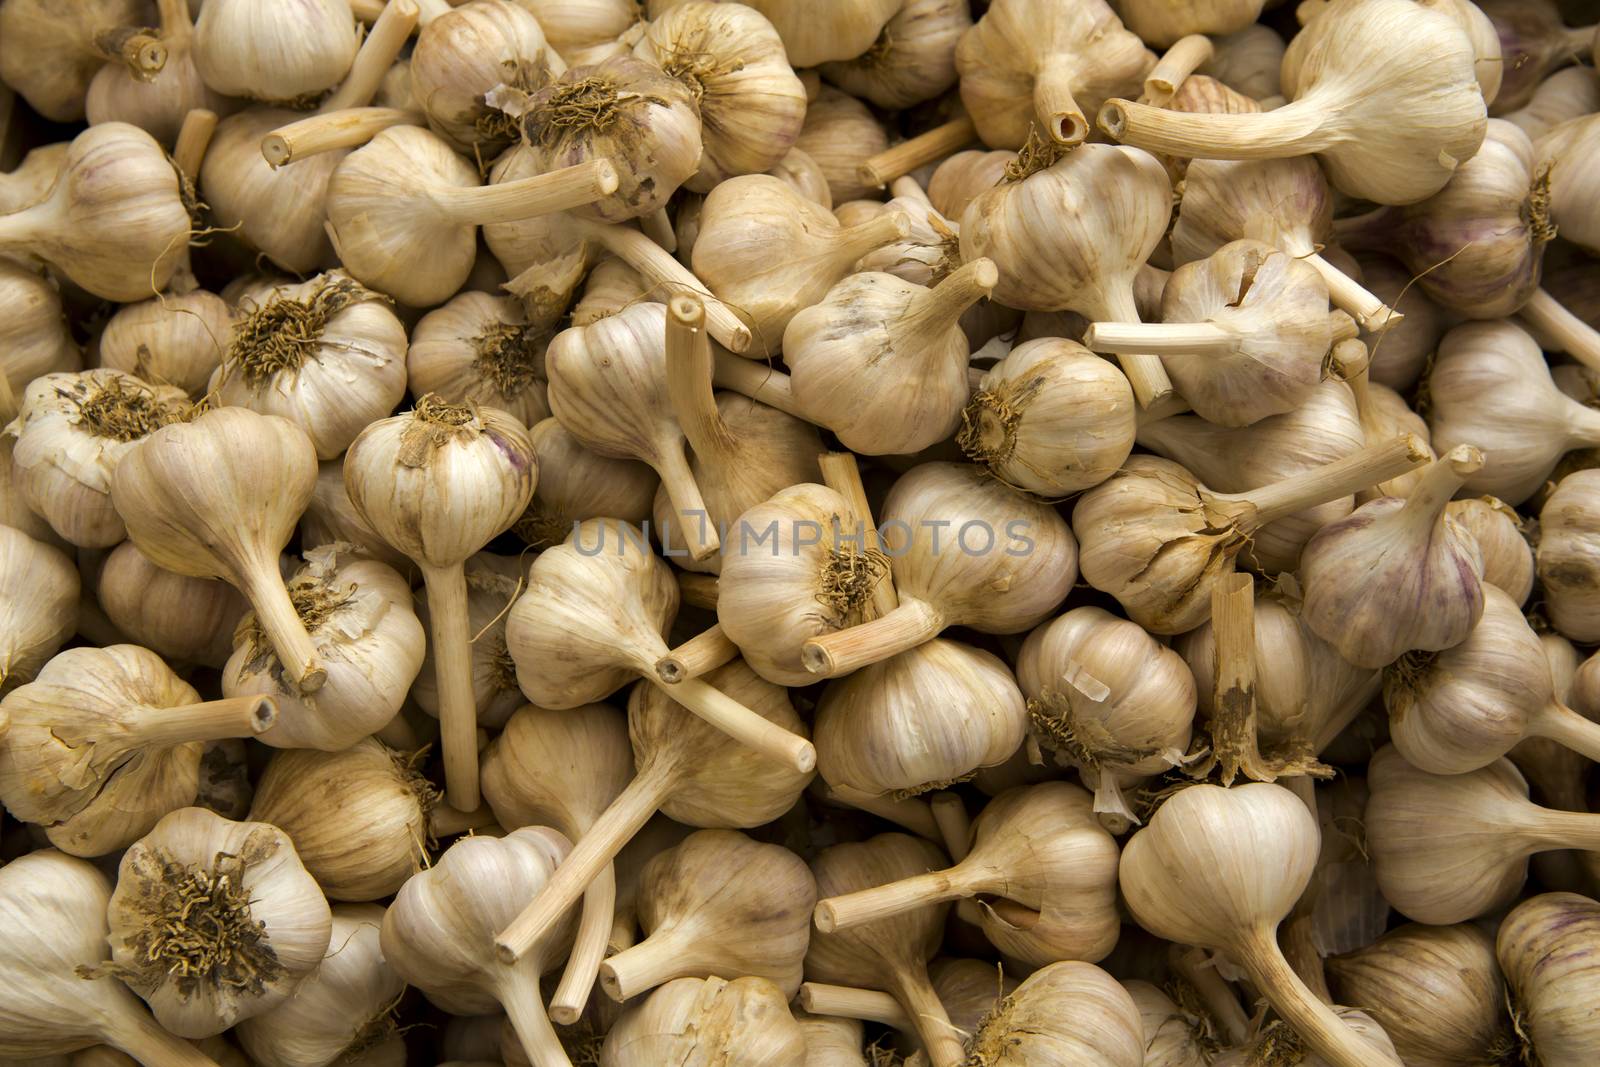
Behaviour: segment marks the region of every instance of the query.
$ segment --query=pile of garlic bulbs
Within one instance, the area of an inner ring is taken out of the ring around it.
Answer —
[[[433,1067],[1590,1067],[1600,1060],[1600,337],[1600,10],[1581,0],[0,0],[0,1067]]]

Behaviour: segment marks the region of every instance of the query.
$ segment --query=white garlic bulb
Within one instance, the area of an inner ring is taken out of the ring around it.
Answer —
[[[348,0],[302,0],[294,5],[263,4],[253,0],[217,0],[202,7],[193,40],[194,62],[207,86],[226,96],[242,96],[270,102],[285,103],[318,95],[343,79],[356,55],[359,40]]]

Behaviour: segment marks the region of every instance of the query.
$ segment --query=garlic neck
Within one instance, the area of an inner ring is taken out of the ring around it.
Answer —
[[[188,42],[193,36],[193,23],[187,0],[157,0],[158,17],[162,39],[175,51],[178,44]]]
[[[737,458],[737,441],[717,409],[713,387],[714,360],[705,326],[704,304],[692,295],[678,295],[668,302],[665,361],[666,384],[673,412],[691,448],[702,462],[714,464],[732,462]]]
[[[1565,812],[1530,805],[1532,810],[1516,829],[1519,837],[1527,843],[1525,851],[1530,852],[1557,849],[1578,849],[1588,851],[1600,851],[1600,814]]]
[[[1328,128],[1330,115],[1315,91],[1274,111],[1248,114],[1183,113],[1122,100],[1109,100],[1101,109],[1097,123],[1117,141],[1159,154],[1183,157],[1234,160],[1272,159],[1313,154],[1331,147],[1337,139]]]
[[[851,265],[879,247],[907,236],[910,230],[909,218],[902,212],[892,210],[882,212],[870,219],[855,226],[842,229],[834,240],[830,258],[838,274],[846,273]]]
[[[1248,493],[1211,495],[1210,502],[1225,514],[1231,513],[1240,531],[1250,533],[1269,523],[1314,506],[1341,498],[1408,472],[1428,459],[1426,447],[1413,435],[1403,435],[1382,444],[1370,446],[1351,456]]]
[[[977,301],[988,296],[998,281],[998,270],[990,259],[981,258],[960,267],[933,288],[914,297],[899,320],[891,325],[896,349],[905,354],[935,360],[944,353],[943,342],[951,330],[958,327],[961,316]]]
[[[1070,54],[1049,54],[1038,58],[1035,68],[1035,82],[1032,96],[1036,121],[1053,141],[1063,145],[1075,145],[1084,141],[1089,134],[1088,123],[1073,94],[1072,85],[1077,73],[1078,60]]]
[[[1421,527],[1432,529],[1444,513],[1446,506],[1469,477],[1484,466],[1485,458],[1481,451],[1469,445],[1459,445],[1429,465],[1407,498],[1401,512],[1408,520],[1416,522]]]

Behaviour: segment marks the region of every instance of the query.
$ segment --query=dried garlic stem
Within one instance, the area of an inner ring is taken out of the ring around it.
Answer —
[[[655,674],[660,681],[674,685],[700,676],[737,658],[740,653],[738,648],[725,634],[718,623],[673,649],[656,661]]]
[[[890,994],[878,991],[816,982],[806,982],[800,987],[799,1000],[802,1008],[811,1014],[863,1020],[882,1024],[901,1031],[913,1030],[911,1022],[897,1000]]]
[[[451,806],[466,813],[478,808],[480,801],[478,774],[477,713],[472,674],[467,584],[462,564],[441,568],[420,565],[427,593],[437,684],[441,738],[445,767],[447,797]]]
[[[936,161],[973,143],[977,138],[975,126],[969,117],[963,115],[894,146],[869,158],[858,167],[857,174],[862,184],[875,188],[884,186],[896,179],[928,163]]]
[[[1213,57],[1215,49],[1209,38],[1200,34],[1191,34],[1180,39],[1169,47],[1144,80],[1144,90],[1139,103],[1166,108],[1185,80]]]

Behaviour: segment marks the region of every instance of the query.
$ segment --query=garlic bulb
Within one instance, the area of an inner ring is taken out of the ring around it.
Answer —
[[[430,393],[419,398],[413,411],[369,424],[349,448],[344,462],[345,484],[355,508],[384,540],[407,555],[421,570],[428,593],[431,641],[437,679],[448,796],[453,807],[466,812],[478,807],[476,716],[464,561],[513,524],[525,509],[539,476],[525,427],[512,416],[492,408],[451,404]]]
[[[1094,818],[1088,793],[1062,781],[1008,789],[989,803],[972,825],[971,851],[952,867],[819,902],[815,919],[819,930],[847,929],[934,903],[982,895],[979,914],[983,931],[1004,955],[1038,967],[1063,959],[1098,961],[1110,951],[1119,933],[1115,904],[1116,843]]]
[[[196,399],[207,392],[210,379],[227,352],[234,329],[234,311],[216,294],[200,289],[182,293],[168,292],[153,298],[119,308],[103,328],[98,345],[100,366],[133,374],[153,384],[174,386]]]
[[[1036,1064],[1070,1063],[1084,1067],[1142,1067],[1147,1063],[1140,1012],[1126,989],[1108,974],[1088,962],[1067,961],[1050,964],[1033,973],[1006,998],[973,1036],[967,1062],[984,1067],[1029,1067]]]
[[[1600,638],[1600,599],[1596,599],[1595,570],[1595,534],[1600,531],[1592,511],[1592,502],[1600,472],[1579,470],[1563,478],[1545,502],[1539,514],[1538,574],[1544,593],[1544,606],[1553,625],[1566,637],[1587,644]]]
[[[677,4],[650,22],[633,54],[684,84],[699,110],[703,151],[695,173],[684,182],[691,191],[707,193],[718,183],[735,175],[767,172],[780,163],[796,142],[807,110],[805,90],[791,68],[778,32],[760,12],[745,6],[690,0]]]
[[[919,195],[894,196],[887,204],[874,201],[855,201],[839,207],[835,217],[847,225],[864,220],[884,211],[900,211],[908,217],[910,230],[906,238],[878,248],[864,256],[855,266],[857,273],[870,271],[889,273],[905,281],[932,287],[942,282],[961,266],[958,238],[955,223],[941,215]],[[964,329],[970,316],[978,314],[985,306],[981,301],[962,316]],[[862,213],[860,219],[854,217],[856,209]]]
[[[1137,432],[1140,446],[1183,465],[1209,486],[1233,493],[1257,489],[1358,453],[1368,439],[1383,440],[1402,432],[1417,432],[1415,425],[1364,428],[1353,393],[1354,386],[1331,377],[1315,389],[1304,405],[1295,411],[1266,418],[1247,427],[1226,429],[1194,416],[1177,416],[1145,422]],[[1323,525],[1350,515],[1355,502],[1348,496],[1308,508],[1268,524],[1255,533],[1243,556],[1266,573],[1296,570],[1305,544]],[[1419,439],[1425,439],[1426,425],[1422,425]]]
[[[90,125],[120,120],[144,129],[165,146],[174,145],[186,114],[199,107],[222,115],[231,110],[228,97],[205,84],[198,70],[193,47],[194,27],[187,0],[155,0],[160,22],[160,46],[166,50],[166,62],[154,75],[115,61],[102,65],[89,82],[82,104]]]
[[[1185,263],[1211,255],[1227,243],[1242,239],[1258,240],[1274,246],[1316,270],[1322,277],[1333,304],[1353,316],[1361,327],[1369,332],[1386,331],[1402,323],[1403,317],[1320,254],[1332,231],[1333,194],[1321,169],[1311,157],[1297,156],[1285,159],[1231,161],[1191,160],[1185,170],[1182,201],[1171,234],[1174,261]],[[1409,273],[1400,283],[1410,283]]]
[[[749,5],[767,17],[773,24],[783,41],[789,62],[796,68],[813,67],[825,62],[853,59],[867,51],[902,4],[897,0],[754,0]]]
[[[889,147],[887,132],[868,107],[853,96],[828,85],[821,85],[819,91],[808,103],[803,127],[795,145],[812,158],[826,178],[832,202],[836,204],[872,195],[876,187],[863,176],[861,169],[868,161]]]
[[[43,665],[77,629],[80,581],[76,567],[59,548],[37,541],[11,526],[0,526],[0,611],[0,694],[32,680]]]
[[[961,216],[960,254],[967,263],[983,255],[995,260],[1001,277],[992,297],[1002,304],[1024,310],[1076,312],[1093,321],[1138,323],[1141,319],[1133,297],[1134,277],[1164,236],[1171,213],[1171,184],[1159,163],[1145,152],[1114,146],[1087,143],[1053,161],[1055,152],[1040,148],[1007,172],[1007,180],[974,198]],[[1171,391],[1171,384],[1156,355],[1131,353],[1120,360],[1141,405],[1147,406]]]
[[[556,1067],[569,1062],[543,1008],[539,988],[540,974],[558,961],[572,938],[572,917],[566,914],[531,951],[513,963],[501,962],[493,951],[493,934],[514,915],[521,902],[540,892],[569,853],[569,841],[555,830],[527,826],[500,838],[472,836],[459,839],[429,868],[409,878],[383,916],[381,939],[382,953],[401,978],[420,989],[434,1004],[453,1014],[485,1014],[503,1007],[529,1060],[540,1067]]]
[[[871,47],[852,59],[824,63],[819,69],[823,76],[847,92],[885,109],[901,109],[938,97],[957,82],[955,55],[960,39],[973,24],[969,6],[960,0],[907,0],[886,23]]]
[[[15,439],[0,433],[0,524],[18,531],[37,541],[65,549],[68,544],[57,536],[48,523],[30,508],[22,494],[12,460]]]
[[[410,575],[413,566],[409,559],[384,541],[357,512],[345,487],[341,459],[319,464],[315,491],[300,524],[301,544],[317,546],[338,543],[355,545],[368,557],[385,563],[404,574]]]
[[[1442,452],[1462,443],[1476,444],[1485,454],[1485,466],[1466,481],[1465,488],[1472,493],[1490,493],[1515,507],[1539,489],[1565,451],[1600,444],[1600,414],[1567,397],[1554,386],[1539,345],[1511,321],[1465,323],[1446,333],[1426,383],[1431,404],[1428,416],[1434,447]]]
[[[467,585],[467,612],[470,631],[475,637],[470,650],[474,698],[480,727],[501,729],[515,710],[525,702],[516,682],[515,666],[505,645],[505,613],[519,591],[522,565],[516,558],[481,552],[470,557],[463,566]],[[429,647],[409,694],[417,706],[432,717],[439,718],[440,700],[433,647]],[[425,625],[432,625],[426,590],[414,597],[417,617]],[[547,469],[541,459],[540,472]]]
[[[1564,122],[1600,110],[1600,81],[1591,67],[1575,66],[1558,71],[1540,81],[1524,105],[1513,112],[1495,108],[1502,118],[1516,125],[1535,140]]]
[[[1283,62],[1283,86],[1292,103],[1258,115],[1182,114],[1122,100],[1109,101],[1099,116],[1099,125],[1119,141],[1167,154],[1197,158],[1267,159],[1316,153],[1334,185],[1349,195],[1383,204],[1410,204],[1437,192],[1479,148],[1485,134],[1486,106],[1474,72],[1476,57],[1471,39],[1451,15],[1402,0],[1335,0],[1291,41]],[[1408,45],[1402,61],[1394,61],[1393,45],[1403,39]]]
[[[280,104],[318,96],[346,77],[359,47],[355,23],[347,0],[312,0],[293,11],[248,0],[218,0],[203,7],[194,29],[194,62],[207,87],[226,96],[245,97]]]
[[[813,775],[762,755],[688,712],[661,688],[646,683],[635,687],[629,697],[629,735],[639,773],[578,842],[570,858],[543,892],[495,939],[503,958],[520,955],[566,910],[658,809],[679,822],[709,828],[746,829],[772,820],[790,808]],[[721,690],[785,732],[805,730],[783,689],[763,681],[737,659],[705,676]],[[670,691],[678,694],[688,682],[681,682]]]
[[[1163,292],[1161,325],[1096,322],[1085,336],[1085,344],[1095,351],[1125,353],[1151,352],[1164,357],[1162,362],[1180,394],[1202,418],[1226,426],[1242,426],[1301,407],[1321,382],[1322,363],[1335,339],[1328,309],[1328,290],[1316,270],[1263,242],[1243,239],[1223,246],[1207,258],[1185,263],[1174,272]]]
[[[935,904],[847,930],[813,933],[805,962],[807,979],[879,989],[892,994],[912,1023],[934,1067],[960,1067],[963,1061],[962,1043],[928,977],[927,964],[941,940],[949,904]],[[821,850],[811,863],[819,897],[830,898],[914,876],[943,866],[943,854],[926,840],[892,832],[854,843],[837,844]]]
[[[533,12],[544,29],[550,45],[573,65],[584,61],[583,56],[596,52],[604,53],[613,46],[619,46],[618,40],[639,25],[646,14],[638,0],[518,0],[518,4]],[[650,15],[659,14],[652,8]]]
[[[609,515],[636,525],[649,518],[660,481],[651,468],[637,461],[608,458],[586,447],[553,416],[531,426],[530,435],[541,473],[540,487],[525,516],[514,526],[519,537],[538,548],[561,543],[573,530],[576,523]]]
[[[979,769],[1004,762],[1022,745],[1027,719],[1022,696],[1005,665],[992,654],[942,638],[934,638],[831,683],[823,692],[816,712],[815,733],[819,774],[831,785],[873,796],[913,797],[968,779]]]
[[[954,434],[970,391],[967,374],[971,348],[958,323],[963,312],[992,291],[999,277],[992,262],[982,257],[964,264],[932,288],[924,288],[882,272],[855,273],[829,289],[820,301],[792,316],[783,332],[783,348],[797,402],[819,419],[850,450],[867,455],[915,453]]]
[[[68,143],[59,142],[31,148],[8,172],[0,173],[0,215],[7,214],[36,203],[46,195],[60,170],[70,148]]]
[[[235,407],[214,409],[190,422],[172,424],[156,430],[121,458],[112,485],[112,504],[127,526],[129,538],[154,565],[192,578],[221,578],[245,594],[288,675],[303,693],[314,691],[327,679],[313,644],[284,587],[278,568],[278,554],[289,540],[316,484],[315,450],[303,431],[285,420]]]
[[[393,411],[405,391],[405,330],[385,299],[344,274],[321,274],[307,282],[280,285],[238,302],[238,315],[225,357],[210,382],[221,402],[286,419],[305,430],[320,459],[336,459],[367,425]]]
[[[1550,1067],[1573,1067],[1586,1061],[1597,1038],[1594,1021],[1586,1006],[1593,981],[1588,962],[1600,931],[1600,907],[1594,900],[1572,893],[1545,893],[1524,901],[1501,921],[1495,950],[1516,1001],[1518,1034],[1526,1043],[1523,1053]]]
[[[1062,145],[1078,145],[1090,132],[1088,117],[1109,97],[1136,93],[1153,59],[1141,40],[1127,30],[1105,0],[996,0],[955,49],[962,101],[984,143],[995,149],[1020,149],[1028,138],[1030,127],[1037,126],[1049,140]]]
[[[48,373],[33,380],[23,394],[17,419],[4,431],[17,439],[11,462],[24,500],[66,541],[84,548],[109,548],[126,537],[125,525],[111,504],[111,484],[116,467],[132,448],[157,429],[189,415],[187,396],[179,389],[148,384],[118,370],[96,369],[72,373]]]
[[[1387,1034],[1408,1067],[1455,1067],[1459,1064],[1494,1060],[1497,1051],[1511,1049],[1511,1035],[1504,1009],[1503,981],[1495,959],[1494,943],[1488,935],[1474,925],[1428,926],[1409,924],[1391,931],[1369,946],[1326,961],[1330,982],[1341,1001],[1362,1005]]]
[[[968,204],[981,193],[999,182],[1015,156],[1013,152],[967,150],[950,155],[936,168],[927,184],[926,194],[934,208],[942,215],[951,219],[960,219]]]
[[[1503,80],[1498,94],[1489,98],[1495,113],[1500,114],[1521,107],[1531,99],[1537,87],[1551,71],[1581,58],[1591,48],[1594,26],[1568,27],[1564,25],[1557,4],[1543,2],[1521,3],[1505,0],[1485,0],[1478,6],[1491,21],[1503,51]]]
[[[859,1021],[834,1016],[812,1015],[797,1011],[796,1018],[805,1036],[806,1054],[802,1067],[869,1067],[863,1056],[863,1027]]]
[[[163,42],[137,27],[147,18],[148,4],[141,0],[89,0],[64,6],[52,0],[10,0],[0,12],[0,39],[7,41],[0,53],[0,82],[16,90],[38,114],[55,122],[74,122],[84,118],[84,97],[96,72],[107,62],[126,65],[138,76],[148,77],[159,72],[168,58]]]
[[[0,965],[9,978],[0,988],[0,1054],[24,1058],[58,1056],[102,1042],[126,1052],[148,1067],[219,1067],[211,1059],[158,1025],[122,983],[107,975],[89,977],[79,972],[101,968],[106,955],[107,904],[112,892],[104,875],[87,862],[47,849],[22,855],[0,868]]]
[[[1535,146],[1539,159],[1539,167],[1550,167],[1550,216],[1559,228],[1562,236],[1592,252],[1600,247],[1600,214],[1594,212],[1592,184],[1587,180],[1600,146],[1600,122],[1596,122],[1592,114],[1562,122],[1540,137]]]
[[[1111,364],[1065,338],[1039,338],[1018,345],[985,373],[963,413],[957,441],[965,455],[1009,487],[1049,498],[1065,497],[1106,480],[1124,463],[1132,448],[1137,427],[1133,394],[1126,378]]]
[[[681,978],[664,985],[620,1017],[608,1033],[597,1062],[603,1067],[650,1067],[668,1062],[686,1067],[803,1067],[808,1049],[805,1034],[788,1009],[784,993],[766,979],[751,976],[727,981],[719,977]]]
[[[507,0],[475,0],[428,19],[420,29],[410,63],[411,95],[427,114],[430,127],[454,145],[486,163],[519,137],[517,115],[502,109],[501,87],[524,94],[539,90],[567,67],[549,44],[533,6]]]
[[[417,757],[395,752],[374,738],[364,738],[342,751],[288,750],[276,752],[260,776],[250,810],[251,820],[273,824],[289,836],[303,865],[330,899],[345,901],[377,900],[395,893],[410,876],[425,866],[429,816],[440,794],[416,767]]]
[[[1017,680],[1027,701],[1030,734],[1062,763],[1075,767],[1095,792],[1094,811],[1133,822],[1137,821],[1120,788],[1178,765],[1189,745],[1197,698],[1195,681],[1177,653],[1156,641],[1140,627],[1092,605],[1070,610],[1031,632],[1016,657]]]
[[[322,893],[300,863],[288,837],[278,828],[260,822],[233,822],[193,806],[169,813],[122,855],[108,913],[111,971],[149,1003],[157,1020],[177,1037],[208,1037],[287,1001],[321,962],[331,938],[331,913]]]
[[[275,1008],[240,1023],[235,1032],[251,1059],[262,1067],[320,1067],[380,1046],[386,1036],[395,1032],[390,1012],[406,985],[385,960],[379,938],[385,909],[373,904],[341,904],[332,908],[332,933],[327,954],[294,998]]]
[[[1073,527],[1081,547],[1080,564],[1084,578],[1093,586],[1116,597],[1134,621],[1155,633],[1176,634],[1198,627],[1208,614],[1211,587],[1220,576],[1230,572],[1250,537],[1267,523],[1415,468],[1425,457],[1416,438],[1400,437],[1367,448],[1345,458],[1246,493],[1213,494],[1185,469],[1168,461],[1142,456],[1132,456],[1117,475],[1081,496],[1073,512]]]
[[[6,308],[6,314],[0,318],[0,418],[7,422],[16,417],[24,392],[33,380],[47,374],[77,371],[81,365],[81,356],[68,331],[57,286],[42,273],[0,256],[0,300]]]
[[[1212,1062],[1214,1067],[1248,1067],[1252,1064],[1266,1062],[1263,1057],[1283,1057],[1286,1061],[1309,1067],[1327,1067],[1329,1060],[1305,1048],[1305,1042],[1295,1031],[1279,1021],[1267,1024],[1245,1047],[1223,1050]],[[1333,1004],[1333,1013],[1336,1018],[1378,1052],[1390,1063],[1400,1063],[1392,1042],[1380,1026],[1365,1011]]]
[[[1482,452],[1461,444],[1426,468],[1422,480],[1406,499],[1387,496],[1363,505],[1348,517],[1327,525],[1307,544],[1301,559],[1300,579],[1304,589],[1302,616],[1314,633],[1334,645],[1351,664],[1371,668],[1384,667],[1411,650],[1436,651],[1461,644],[1483,612],[1483,562],[1476,540],[1446,512],[1449,499],[1468,477],[1483,466]]]
[[[1373,757],[1367,777],[1371,790],[1365,816],[1366,836],[1381,894],[1411,920],[1439,925],[1465,921],[1504,907],[1516,898],[1525,881],[1530,854],[1560,847],[1593,850],[1600,841],[1600,828],[1591,814],[1553,811],[1533,804],[1527,799],[1527,783],[1511,763],[1503,758],[1469,773],[1439,776],[1414,768],[1393,746],[1386,746]]]
[[[509,297],[467,290],[425,315],[414,327],[406,359],[407,382],[415,393],[436,393],[452,403],[470,402],[507,411],[530,428],[550,415],[545,396],[544,352],[554,331],[536,321],[530,321],[522,305]]]
[[[1327,1004],[1316,998],[1286,962],[1274,934],[1309,882],[1317,857],[1319,832],[1315,819],[1293,792],[1272,784],[1252,783],[1228,788],[1198,784],[1181,790],[1160,806],[1148,825],[1125,843],[1119,877],[1124,897],[1137,923],[1159,936],[1227,953],[1310,1049],[1334,1067],[1398,1067],[1398,1060],[1339,1018]]]
[[[302,695],[284,670],[254,615],[246,615],[235,632],[235,650],[223,669],[222,686],[228,696],[263,695],[274,699],[280,711],[277,725],[259,739],[278,748],[344,749],[383,727],[397,713],[422,663],[426,633],[412,609],[410,584],[386,564],[365,558],[350,546],[328,545],[306,551],[305,561],[286,581],[290,599],[314,646],[319,664],[328,672],[326,683],[314,693]]]
[[[1198,1016],[1177,1004],[1157,986],[1143,980],[1125,980],[1121,983],[1139,1011],[1145,1046],[1145,1067],[1205,1067],[1208,1061],[1200,1041],[1202,1023]]]
[[[186,253],[192,221],[180,195],[180,177],[159,145],[144,131],[119,121],[92,126],[74,137],[58,177],[45,198],[12,214],[0,215],[0,252],[47,263],[92,294],[108,300],[133,301],[156,294],[169,283]]]
[[[884,213],[853,227],[841,227],[832,214],[779,179],[766,175],[745,175],[722,182],[706,197],[692,257],[693,271],[719,299],[735,308],[749,324],[756,341],[755,356],[775,353],[782,344],[790,321],[803,309],[817,303],[867,252],[907,234],[910,222],[901,213]],[[772,257],[774,246],[787,249],[784,257]]]
[[[0,748],[0,797],[13,815],[41,826],[51,843],[72,855],[95,856],[116,852],[149,832],[164,815],[194,803],[199,788],[202,754],[206,741],[258,735],[272,726],[278,713],[270,700],[252,697],[205,702],[153,653],[134,645],[115,645],[105,649],[74,648],[51,659],[32,682],[10,692],[3,703],[12,725]]]
[[[1195,3],[1178,0],[1121,0],[1119,8],[1129,29],[1154,46],[1168,47],[1189,34],[1222,35],[1233,34],[1246,28],[1258,18],[1264,5],[1263,0],[1205,0]]]
[[[619,1002],[682,978],[737,978],[752,976],[770,981],[788,999],[799,989],[816,889],[810,872],[799,857],[781,846],[758,843],[735,831],[709,829],[690,834],[682,843],[655,856],[643,869],[637,897],[639,923],[647,935],[643,940],[609,957],[599,970],[602,990]]]
[[[260,251],[275,265],[297,274],[313,274],[336,263],[326,229],[326,186],[346,151],[326,151],[273,170],[259,147],[264,137],[302,116],[297,112],[276,109],[252,108],[225,117],[218,125],[201,166],[199,186],[216,226],[234,232],[244,244]]]

